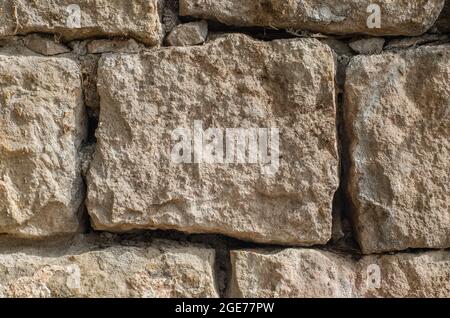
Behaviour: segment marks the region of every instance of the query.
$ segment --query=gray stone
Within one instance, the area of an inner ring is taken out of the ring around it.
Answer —
[[[33,34],[28,36],[24,38],[24,43],[26,47],[35,52],[44,55],[49,56],[67,53],[71,50],[64,45],[60,43],[55,42],[54,39],[49,38],[41,36],[37,34]]]

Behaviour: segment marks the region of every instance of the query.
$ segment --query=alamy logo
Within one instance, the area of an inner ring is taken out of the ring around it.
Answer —
[[[381,287],[381,271],[380,267],[376,264],[372,264],[367,267],[367,279],[366,284],[367,282],[367,287],[369,290],[382,288]]]
[[[367,8],[367,13],[371,13],[367,20],[367,26],[369,29],[380,28],[381,28],[381,9],[379,5],[377,4],[370,4]]]
[[[66,9],[67,14],[68,12],[68,16],[66,20],[66,26],[70,28],[81,28],[81,9],[79,5],[75,4],[70,4]]]
[[[182,128],[178,128],[172,131],[171,138],[175,143],[171,150],[171,161],[175,163],[183,163],[187,164],[192,163],[199,164],[203,163],[212,164],[260,164],[263,174],[274,174],[278,171],[280,158],[279,149],[279,128],[213,128],[203,129],[203,121],[195,120],[193,129]]]

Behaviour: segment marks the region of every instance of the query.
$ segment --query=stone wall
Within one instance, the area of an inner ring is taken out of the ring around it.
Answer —
[[[310,0],[306,1],[248,0],[4,0],[0,4],[0,297],[450,297],[450,2],[442,0]]]

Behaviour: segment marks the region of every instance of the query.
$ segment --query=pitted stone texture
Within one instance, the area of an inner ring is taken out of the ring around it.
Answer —
[[[29,246],[21,244],[12,249],[11,242],[2,242],[0,249],[0,297],[55,297],[59,298],[76,297],[170,297],[218,297],[214,277],[214,250],[196,246],[183,245],[165,241],[140,242],[128,241],[115,242],[110,239],[106,240],[96,236],[76,238],[75,242]]]
[[[74,232],[79,228],[78,211],[84,197],[84,188],[81,176],[81,165],[78,153],[87,131],[86,127],[79,66],[73,61],[63,58],[26,57],[0,56],[0,233],[7,233],[25,237],[39,237]]]
[[[244,250],[231,252],[232,269],[232,279],[230,289],[230,297],[261,298],[276,297],[314,297],[333,297],[344,298],[353,297],[430,297],[450,297],[450,251],[440,251],[412,254],[402,254],[378,256],[367,256],[359,260],[329,252],[309,249],[287,249],[277,252],[267,252],[259,250]]]
[[[194,16],[200,18],[213,19],[228,25],[243,26],[256,26],[289,29],[309,30],[315,32],[338,34],[360,33],[374,35],[418,35],[427,31],[437,19],[444,5],[444,0],[384,0],[376,2],[381,8],[381,28],[369,28],[367,21],[371,15],[372,11],[368,12],[368,7],[375,2],[370,0],[310,0],[306,1],[290,0],[283,1],[273,0],[180,0],[180,14],[184,16]]]
[[[334,61],[331,49],[315,40],[305,39],[259,42],[242,35],[229,35],[202,46],[185,48],[168,48],[137,55],[107,55],[99,63],[99,90],[101,98],[100,126],[97,131],[98,145],[88,177],[88,209],[95,229],[119,231],[141,228],[174,229],[190,233],[203,232],[220,233],[251,241],[306,245],[327,243],[331,235],[331,202],[338,183],[335,125]],[[264,175],[259,164],[179,164],[171,161],[170,152],[175,143],[171,141],[171,131],[180,127],[191,130],[195,120],[203,120],[203,128],[280,128],[280,165],[276,173]]]
[[[352,164],[350,170],[349,192],[355,208],[354,217],[358,239],[364,253],[401,250],[409,248],[450,248],[450,199],[449,195],[450,143],[449,137],[450,123],[449,111],[450,103],[450,45],[412,49],[396,54],[392,53],[367,57],[358,56],[353,59],[347,71],[345,107],[347,130],[351,140],[350,153]]]
[[[0,37],[22,34],[35,33],[48,33],[57,34],[65,40],[70,40],[101,36],[129,36],[150,45],[159,44],[162,39],[163,33],[160,21],[160,0],[81,0],[77,1],[69,0],[55,0],[51,1],[43,0],[4,0],[0,5]]]

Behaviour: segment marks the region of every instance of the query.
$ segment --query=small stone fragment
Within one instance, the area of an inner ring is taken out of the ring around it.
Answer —
[[[167,43],[171,46],[189,46],[201,44],[205,42],[208,34],[208,26],[207,22],[203,20],[204,21],[193,22],[181,24],[174,28],[168,36],[167,39]]]
[[[373,54],[378,54],[382,52],[384,47],[385,39],[383,38],[370,38],[368,39],[362,39],[351,42],[349,45],[354,51],[360,54],[370,55]]]
[[[48,56],[56,55],[70,52],[70,49],[64,45],[56,42],[52,38],[41,36],[37,34],[32,34],[25,37],[24,42],[25,46],[29,49],[37,53]]]

